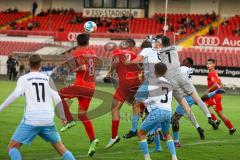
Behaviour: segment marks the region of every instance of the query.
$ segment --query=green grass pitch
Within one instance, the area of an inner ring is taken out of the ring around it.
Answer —
[[[180,132],[182,148],[176,150],[179,160],[239,160],[240,158],[239,152],[240,148],[240,135],[238,130],[235,135],[229,135],[228,130],[222,122],[220,128],[215,131],[207,124],[207,120],[203,113],[197,107],[193,107],[193,110],[201,126],[205,130],[206,138],[205,140],[200,140],[198,133],[194,129],[190,122],[183,118],[180,124]],[[62,139],[67,148],[73,152],[77,159],[86,160],[140,160],[144,158],[140,151],[137,138],[133,138],[129,140],[121,139],[120,143],[108,150],[103,149],[110,139],[111,133],[111,116],[109,113],[93,120],[96,136],[101,140],[96,154],[92,157],[88,157],[87,153],[89,145],[89,141],[82,124],[78,122],[77,126],[66,132],[61,134]],[[6,148],[11,137],[21,120],[23,113],[24,102],[22,97],[0,113],[0,160],[7,160],[8,156]],[[38,138],[29,146],[24,146],[20,149],[24,160],[57,160],[61,158],[50,145]],[[224,111],[236,127],[239,130],[240,100],[239,96],[225,95],[223,97]],[[130,129],[131,125],[130,121],[131,109],[126,103],[122,108],[122,119],[120,124],[119,135],[120,137]],[[15,82],[0,81],[0,104],[12,92],[15,86]],[[167,160],[171,159],[170,154],[167,149],[165,143],[161,141],[164,151],[161,153],[152,153],[151,156],[153,160]],[[112,93],[114,89],[109,85],[100,84],[96,89],[101,90]],[[91,103],[91,109],[98,105],[102,101],[98,99],[94,99]],[[56,117],[56,123],[58,130],[62,126]],[[111,103],[111,97],[105,97],[109,106]],[[78,108],[74,102],[72,109]],[[175,109],[176,104],[174,101],[173,105]],[[148,147],[154,147],[153,144]]]

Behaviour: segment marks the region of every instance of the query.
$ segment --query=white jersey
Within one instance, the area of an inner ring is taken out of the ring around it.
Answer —
[[[152,78],[155,78],[154,71],[154,65],[157,63],[161,62],[160,56],[158,54],[156,49],[152,48],[145,48],[140,52],[139,56],[140,55],[144,57],[144,63],[143,61],[144,67],[144,78],[148,80]]]
[[[191,80],[191,74],[193,73],[193,69],[186,66],[181,66],[180,70],[181,68],[181,72],[183,75]]]
[[[52,97],[55,103],[56,104],[61,103],[61,99],[57,92],[53,89],[51,88],[50,83],[50,78],[47,76],[39,72],[32,72],[20,77],[17,82],[17,85],[13,93],[6,100],[0,107],[0,110],[7,106],[13,101],[20,96],[25,96],[25,101],[24,116],[22,122],[29,125],[36,126],[50,126],[54,125],[54,107],[52,101]]]
[[[163,110],[172,111],[172,105],[171,107],[172,101],[172,90],[170,82],[165,79],[166,78],[161,77],[156,80],[156,82],[151,82],[148,86],[149,97],[144,101],[144,103],[146,106],[149,112],[150,112],[155,109],[158,108]]]

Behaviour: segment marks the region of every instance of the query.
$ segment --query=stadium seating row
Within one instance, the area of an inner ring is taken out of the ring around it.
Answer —
[[[57,15],[53,14],[49,14],[45,16],[37,16],[18,24],[19,27],[23,27],[27,28],[28,24],[36,22],[40,25],[32,29],[34,30],[45,31],[59,31],[59,29],[63,29],[65,31],[79,32],[83,31],[83,23],[73,24],[71,23],[77,13],[75,14],[68,14],[64,15],[64,14]],[[157,18],[165,16],[162,14],[156,14],[155,17],[151,18],[133,18],[129,23],[129,32],[134,33],[140,33],[151,34],[158,33],[163,30],[164,23],[163,23]],[[186,27],[186,33],[183,33],[184,36],[188,35],[195,32],[199,27],[199,22],[202,18],[204,21],[204,25],[210,24],[212,22],[210,18],[205,18],[204,15],[186,14],[179,15],[175,14],[169,14],[168,17],[168,24],[169,24],[173,27],[171,31],[177,32],[179,28],[180,28],[182,24],[181,21],[184,19],[191,19],[193,22],[195,27],[191,29],[187,26]],[[97,32],[106,32],[108,31],[110,27],[108,26],[101,26],[100,28],[99,26]],[[180,35],[178,39],[183,38]]]
[[[240,66],[240,50],[231,50],[233,51],[227,50],[217,50],[211,49],[213,50],[207,49],[199,49],[190,48],[186,49],[183,49],[179,52],[180,56],[180,58],[181,62],[184,58],[189,57],[193,58],[194,62],[195,60],[195,65],[206,65],[206,63],[207,59],[211,58],[216,59],[217,65],[217,66],[236,67]]]
[[[0,55],[9,55],[14,53],[15,52],[33,52],[45,46],[47,44],[41,43],[36,43],[24,42],[20,42],[4,41],[0,41]]]
[[[236,16],[230,18],[226,20],[225,25],[223,24],[219,26],[219,33],[217,28],[216,30],[215,28],[215,35],[218,35],[222,37],[229,36],[236,36],[236,35],[240,36],[240,15],[236,15]],[[238,30],[239,33],[237,33],[239,34],[235,33],[235,31],[238,27],[239,32]]]
[[[0,26],[3,25],[8,24],[19,19],[24,17],[28,15],[30,13],[26,12],[19,12],[15,13],[0,13]]]

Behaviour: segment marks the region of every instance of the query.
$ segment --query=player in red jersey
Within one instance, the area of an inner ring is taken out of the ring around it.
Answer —
[[[223,112],[222,102],[222,95],[220,94],[216,94],[215,96],[211,98],[204,102],[208,105],[208,107],[212,106],[220,118],[222,119],[225,124],[229,129],[229,133],[232,135],[236,130],[228,118],[227,118]],[[206,92],[208,93],[214,91],[219,88],[223,88],[223,85],[215,69],[215,59],[208,59],[207,63],[207,67],[209,71],[208,78],[207,77],[208,83],[208,88]],[[211,114],[213,120],[218,121],[215,115],[213,114]]]
[[[136,64],[130,65],[126,65],[125,63],[126,59],[131,60],[135,58],[136,58],[136,54],[132,49],[135,45],[135,41],[131,39],[125,41],[125,44],[127,44],[127,48],[125,45],[123,48],[117,49],[112,52],[113,55],[111,68],[107,75],[108,78],[110,78],[114,70],[116,70],[118,77],[118,85],[116,89],[113,97],[112,106],[112,137],[106,147],[107,150],[109,148],[120,141],[120,139],[118,136],[118,131],[120,119],[120,117],[119,113],[122,106],[126,99],[129,103],[133,103],[134,99],[134,96],[138,87],[141,83],[141,81],[138,77],[141,72],[141,71]],[[137,107],[135,111],[133,107],[133,112],[139,115],[139,111]]]
[[[89,137],[91,144],[88,153],[91,156],[95,153],[97,145],[99,142],[99,140],[95,138],[94,128],[93,127],[92,123],[87,116],[86,113],[89,107],[90,102],[93,96],[95,88],[95,77],[94,79],[95,71],[95,62],[96,58],[95,51],[91,48],[89,46],[89,35],[84,33],[77,36],[78,47],[76,51],[74,52],[74,56],[73,63],[71,71],[76,73],[76,78],[74,83],[66,87],[62,88],[59,92],[59,93],[61,97],[64,108],[65,115],[67,119],[67,124],[60,131],[64,131],[75,125],[75,123],[71,113],[69,109],[69,107],[65,99],[69,99],[76,98],[78,99],[78,117],[82,122]]]

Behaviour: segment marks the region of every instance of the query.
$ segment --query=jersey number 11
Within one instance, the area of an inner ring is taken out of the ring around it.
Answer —
[[[33,86],[35,86],[36,90],[37,101],[40,102],[41,102],[39,92],[39,86],[41,86],[42,92],[42,101],[45,102],[45,90],[44,83],[32,83]]]

